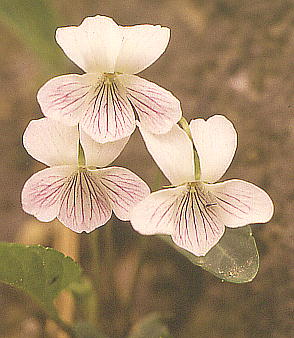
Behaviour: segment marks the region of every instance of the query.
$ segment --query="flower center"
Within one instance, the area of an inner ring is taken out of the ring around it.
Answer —
[[[104,73],[103,76],[103,83],[106,85],[112,85],[116,78],[117,74],[118,73]]]
[[[116,94],[121,88],[120,82],[118,79],[118,75],[121,73],[103,73],[103,74],[98,77],[99,78],[96,77],[93,83],[92,90],[92,95],[90,95],[90,96],[92,100],[96,98],[97,98],[96,104],[96,106],[100,106],[97,103],[101,103],[99,99],[103,100],[108,101],[108,99],[115,100],[116,98]],[[105,103],[108,104],[108,102]]]
[[[95,166],[89,166],[83,165],[79,165],[77,171],[79,173],[85,173],[93,171],[96,171],[97,169],[97,167]]]
[[[187,183],[187,189],[189,193],[190,194],[194,194],[196,195],[198,199],[200,199],[202,204],[207,208],[208,207],[216,206],[218,203],[217,204],[217,200],[215,197],[206,187],[203,183],[199,181],[194,181],[196,182],[191,182]]]
[[[197,190],[203,190],[204,187],[202,182],[198,181],[193,181],[195,182],[191,182],[187,183],[187,187],[190,192],[195,192]]]
[[[83,165],[82,165],[78,167],[78,172],[81,173],[87,172],[87,167]]]

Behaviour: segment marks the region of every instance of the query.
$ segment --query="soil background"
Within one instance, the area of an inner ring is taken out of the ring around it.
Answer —
[[[144,269],[137,292],[133,320],[151,311],[166,311],[170,313],[169,325],[174,338],[200,338],[223,337],[227,338],[271,337],[280,338],[293,336],[293,266],[294,132],[294,93],[293,70],[294,40],[294,4],[292,0],[131,0],[123,1],[65,0],[47,0],[58,15],[58,26],[79,24],[84,17],[99,14],[113,17],[118,24],[129,25],[147,23],[171,27],[171,40],[166,51],[158,61],[139,75],[171,91],[181,100],[183,113],[187,120],[198,117],[205,118],[215,114],[223,114],[233,122],[238,133],[238,147],[234,160],[223,179],[239,178],[252,182],[265,189],[273,199],[275,206],[274,218],[267,224],[252,226],[260,254],[260,270],[253,282],[241,285],[224,283],[170,251],[161,243],[153,243],[154,254]],[[20,195],[24,183],[36,170],[43,168],[27,154],[22,145],[22,134],[29,121],[42,116],[36,100],[36,92],[42,84],[54,75],[73,72],[83,73],[62,55],[65,70],[45,71],[37,52],[38,47],[29,48],[11,26],[0,20],[0,80],[0,240],[33,243],[38,237],[38,229],[49,231],[48,237],[41,236],[43,244],[51,245],[50,232],[54,223],[39,223],[21,210]],[[25,296],[6,286],[0,284],[0,338],[43,337],[31,315],[37,311]],[[115,163],[133,170],[152,187],[154,178],[159,172],[145,148],[137,130],[125,150]],[[132,271],[138,238],[128,223],[121,224],[115,220],[117,262],[124,267],[116,273],[122,286],[127,285],[128,271]],[[87,262],[86,237],[82,235],[80,257]],[[28,225],[35,237],[26,236]],[[54,30],[47,40],[54,40]],[[119,324],[120,316],[114,319]]]

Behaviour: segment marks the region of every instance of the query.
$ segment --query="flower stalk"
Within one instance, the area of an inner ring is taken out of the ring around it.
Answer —
[[[86,164],[85,155],[83,148],[79,139],[78,150],[78,166],[81,167],[85,167]]]
[[[114,271],[115,259],[114,244],[113,231],[112,224],[110,221],[105,229],[105,238],[104,236],[105,242],[105,253],[108,270],[108,282],[112,291],[113,297],[116,301],[117,300],[115,284],[114,279]]]
[[[195,179],[196,181],[200,180],[201,175],[200,162],[199,157],[196,150],[194,145],[193,144],[194,165],[194,169]],[[186,133],[189,137],[192,142],[193,142],[193,139],[189,125],[187,121],[184,117],[181,117],[180,121],[178,122],[181,127]]]
[[[98,244],[98,240],[99,236],[97,229],[89,235],[89,239],[92,257],[92,264],[91,271],[92,269],[93,294],[91,302],[91,307],[89,315],[90,320],[95,326],[99,327],[101,319],[101,311],[100,307],[101,305],[99,291],[99,283],[101,279],[100,277],[101,271],[101,261],[100,252]]]

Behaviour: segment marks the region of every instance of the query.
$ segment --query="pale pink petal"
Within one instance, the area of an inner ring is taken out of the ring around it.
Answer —
[[[22,206],[25,212],[33,215],[41,221],[47,222],[53,220],[58,215],[60,207],[60,198],[64,189],[64,188],[68,181],[70,176],[78,169],[72,166],[61,166],[59,167],[54,167],[45,169],[36,173],[26,182],[22,191]]]
[[[78,140],[79,136],[77,127],[71,127],[63,125],[56,121],[46,118],[42,118],[40,119],[31,121],[25,131],[23,137],[23,142],[24,146],[30,155],[39,161],[50,166],[61,165],[76,164],[78,159],[77,148],[78,150]]]
[[[263,223],[267,222],[272,218],[274,209],[273,203],[269,196],[265,191],[251,183],[235,179],[220,183],[208,185],[206,185],[207,187],[216,198],[224,224],[229,227],[238,227],[253,223]]]
[[[181,107],[179,101],[172,93],[153,83],[134,75],[119,75],[118,79],[126,89],[127,93],[127,97],[136,113],[138,114],[142,127],[150,132],[157,134],[163,134],[169,131],[180,119],[182,115]]]
[[[102,189],[96,174],[94,172],[86,170],[80,170],[73,174],[66,184],[60,197],[60,209],[57,217],[63,224],[72,230],[79,233],[84,231],[88,233],[105,224],[111,218],[111,208],[107,197]]]
[[[113,73],[115,69],[115,65],[121,46],[123,37],[118,25],[110,18],[98,15],[94,17],[89,17],[85,19],[80,26],[65,27],[57,29],[56,34],[56,40],[68,57],[76,64],[86,72],[106,72]]]
[[[200,184],[197,188],[191,190],[178,201],[178,207],[175,219],[175,230],[172,236],[175,243],[179,246],[187,250],[197,256],[204,256],[215,245],[216,245],[224,233],[225,229],[224,223],[219,215],[218,209],[214,199]]]
[[[94,172],[99,176],[99,181],[105,193],[108,197],[109,201],[114,212],[117,217],[122,220],[129,220],[131,210],[136,207],[137,204],[147,196],[150,194],[150,190],[146,183],[136,175],[129,170],[124,168],[116,167],[109,168],[103,169]]]
[[[178,125],[174,125],[170,131],[165,134],[154,134],[147,131],[138,123],[140,131],[145,142],[147,148],[150,153],[159,167],[172,184],[176,185],[196,180],[195,179],[194,170],[193,146],[191,141],[187,135]]]
[[[180,200],[186,195],[187,191],[186,186],[180,186],[178,187],[161,190],[152,193],[142,201],[136,205],[136,206],[132,211],[130,220],[132,225],[135,230],[144,235],[165,234],[173,234],[176,224],[176,216]]]
[[[100,143],[112,142],[130,136],[135,128],[135,116],[131,105],[126,96],[125,88],[115,79],[109,79],[107,76],[101,80],[98,86],[92,94],[87,107],[84,111],[84,115],[81,121],[81,127],[91,138]]]
[[[134,74],[140,72],[149,66],[159,58],[165,50],[168,44],[170,36],[170,30],[165,27],[150,25],[144,24],[146,25],[139,25],[128,27],[119,27],[123,36],[122,46],[115,67],[115,71],[128,74]]]
[[[43,85],[38,92],[37,97],[39,104],[44,115],[50,118],[54,119],[71,126],[77,125],[84,113],[88,107],[89,97],[89,92],[91,91],[94,79],[93,74],[79,75],[72,74],[74,75],[65,75],[53,78]]]
[[[237,145],[237,134],[232,123],[226,118],[220,115],[216,115],[211,117],[206,121],[202,119],[191,120],[190,126],[192,137],[200,160],[201,176],[201,181],[212,183],[218,180],[225,173],[233,158]]]
[[[169,234],[177,245],[198,256],[203,256],[218,242],[224,233],[225,227],[221,219],[218,214],[217,206],[214,202],[213,197],[201,189],[190,190],[187,186],[178,186],[180,187],[161,190],[153,193],[135,207],[131,215],[131,223],[135,230],[143,234],[149,235],[156,234]]]
[[[114,142],[108,142],[103,144],[96,142],[85,133],[82,130],[80,133],[80,141],[82,145],[85,155],[86,161],[86,165],[89,166],[105,167],[116,159],[122,151],[127,143],[129,139],[129,137],[124,138]]]

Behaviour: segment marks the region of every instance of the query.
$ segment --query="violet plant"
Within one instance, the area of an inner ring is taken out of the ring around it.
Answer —
[[[36,173],[25,183],[22,193],[22,204],[24,211],[47,223],[57,217],[64,226],[77,233],[86,232],[94,236],[94,246],[100,246],[96,236],[100,227],[108,222],[113,211],[118,219],[130,222],[134,230],[143,235],[156,235],[188,258],[192,262],[228,282],[243,283],[253,280],[258,270],[258,254],[249,224],[269,222],[273,214],[273,203],[265,191],[251,183],[236,179],[216,183],[223,175],[232,161],[237,145],[237,133],[232,123],[222,115],[211,116],[207,121],[197,116],[189,123],[183,118],[179,101],[171,92],[135,75],[149,66],[163,54],[169,42],[170,30],[166,27],[147,25],[124,27],[117,25],[113,19],[100,15],[84,19],[80,26],[57,28],[56,40],[66,55],[86,73],[82,75],[62,75],[49,80],[39,91],[37,96],[44,118],[30,122],[23,136],[24,146],[30,155],[50,167]],[[63,321],[52,303],[59,292],[68,287],[74,294],[76,287],[83,284],[82,272],[78,264],[54,250],[41,247],[1,243],[0,254],[7,259],[0,264],[0,280],[28,292],[50,317],[71,337],[106,337],[101,331],[100,317],[94,313],[94,322],[88,322],[83,326]],[[135,129],[137,124],[147,148],[157,164],[172,185],[151,193],[147,184],[127,167],[106,167],[120,155]],[[146,327],[157,337],[171,337],[163,323],[158,325],[159,317],[149,317],[139,325]],[[96,272],[92,284],[99,294],[99,283]],[[130,333],[128,337],[151,337],[146,335]],[[92,302],[99,303],[99,296],[92,294]]]

